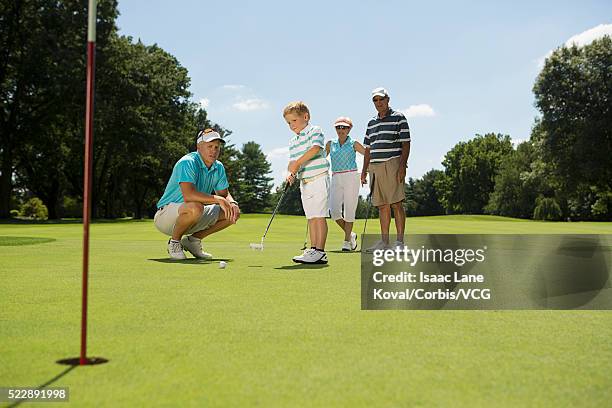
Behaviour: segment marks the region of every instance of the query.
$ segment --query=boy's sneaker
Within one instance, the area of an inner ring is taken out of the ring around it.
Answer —
[[[181,240],[182,247],[192,254],[194,257],[202,259],[212,259],[212,255],[209,253],[203,251],[202,248],[201,240],[191,236],[184,236]]]
[[[313,251],[313,249],[305,249],[303,253],[301,255],[295,256],[292,258],[293,262],[300,263],[302,263],[305,255],[311,251]]]
[[[351,238],[350,242],[351,248],[352,251],[356,250],[357,246],[357,239],[358,235],[354,232],[351,232]]]
[[[312,264],[325,264],[328,262],[327,257],[325,252],[314,249],[306,249],[303,254],[299,256],[293,257],[293,261],[297,263]]]
[[[180,242],[170,239],[168,242],[168,246],[167,250],[169,255],[171,259],[179,260],[183,260],[187,258],[186,257],[184,253]]]
[[[392,248],[388,244],[381,240],[380,240],[373,245],[365,250],[366,253],[372,253],[376,250],[383,250]]]

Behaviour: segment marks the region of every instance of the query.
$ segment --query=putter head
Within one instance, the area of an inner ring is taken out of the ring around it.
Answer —
[[[263,248],[263,244],[255,243],[250,243],[250,248],[254,250],[256,250],[263,251],[264,247]]]

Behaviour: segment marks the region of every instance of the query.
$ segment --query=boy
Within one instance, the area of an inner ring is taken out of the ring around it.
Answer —
[[[328,190],[329,186],[328,169],[329,165],[325,157],[324,146],[324,137],[320,127],[309,125],[310,116],[309,109],[302,101],[291,103],[284,108],[283,115],[290,129],[296,134],[290,141],[290,161],[288,167],[289,174],[286,180],[291,185],[295,179],[300,179],[300,187],[302,204],[308,223],[312,248],[305,250],[303,254],[292,258],[295,263],[315,264],[325,264],[329,261],[324,250],[328,230],[326,220],[328,209]]]

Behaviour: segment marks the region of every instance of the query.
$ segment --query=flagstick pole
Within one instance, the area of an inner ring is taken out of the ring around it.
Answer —
[[[96,14],[97,0],[89,0],[88,9],[88,30],[87,53],[86,101],[85,126],[84,180],[83,209],[83,260],[82,283],[82,305],[81,328],[81,349],[79,363],[81,365],[87,365],[87,317],[88,295],[89,239],[89,229],[91,210],[92,163],[93,128],[94,96],[95,54],[96,22]]]

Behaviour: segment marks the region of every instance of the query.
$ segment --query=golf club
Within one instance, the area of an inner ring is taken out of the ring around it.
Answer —
[[[372,196],[374,188],[375,175],[373,174],[372,174],[370,186],[370,191],[368,197],[368,204],[366,213],[366,217],[364,225],[363,233],[362,234],[361,245],[363,246],[364,239],[363,238],[366,232],[367,224],[371,208],[372,200]]]
[[[309,228],[308,220],[307,219],[306,226],[306,233],[305,235],[303,247],[302,246],[301,250],[305,250],[307,247],[308,232]]]
[[[250,248],[255,250],[263,251],[264,247],[264,240],[266,236],[272,222],[282,202],[286,192],[290,185],[288,182],[285,182],[285,186],[276,206],[272,214],[271,218],[263,235],[260,243],[250,243]]]

